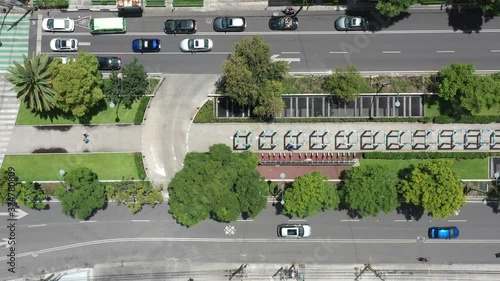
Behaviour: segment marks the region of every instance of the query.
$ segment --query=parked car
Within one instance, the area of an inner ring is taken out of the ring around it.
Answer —
[[[99,70],[120,70],[121,68],[122,63],[121,58],[117,57],[102,57],[98,56],[97,58],[99,65]]]
[[[311,227],[307,224],[282,224],[277,227],[277,234],[279,237],[292,238],[298,238],[309,237],[311,234]]]
[[[168,34],[192,34],[196,33],[197,29],[197,24],[196,20],[190,19],[181,19],[179,20],[166,20],[164,23],[164,32]]]
[[[190,39],[185,39],[180,42],[180,48],[182,52],[209,52],[213,49],[213,44],[212,40],[207,38],[203,38],[199,39],[189,38]]]
[[[448,226],[450,227],[433,227],[429,228],[428,233],[429,238],[432,239],[453,239],[459,237],[459,230],[457,227],[453,226]]]
[[[241,32],[245,30],[246,28],[246,21],[244,17],[230,17],[227,16],[223,17],[218,17],[214,19],[213,24],[213,29],[218,32]]]
[[[159,52],[161,49],[161,43],[160,39],[146,39],[143,38],[139,39],[134,39],[132,43],[132,48],[134,52],[142,53],[147,52]]]
[[[367,30],[369,26],[369,20],[363,17],[343,16],[342,16],[335,21],[335,29],[339,31],[363,31]]]
[[[78,49],[78,41],[77,39],[69,38],[55,38],[50,41],[50,47],[52,51],[61,52],[68,52],[77,51]]]
[[[294,17],[288,16],[280,16],[274,17],[273,15],[269,21],[269,28],[272,30],[295,30],[298,28],[298,24],[299,22],[297,17],[293,16]]]
[[[42,22],[42,28],[44,31],[57,32],[73,32],[74,30],[74,22],[72,19],[66,18],[44,18]]]

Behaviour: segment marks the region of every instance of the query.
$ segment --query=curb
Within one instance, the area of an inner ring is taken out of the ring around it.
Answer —
[[[80,9],[61,9],[61,12],[80,12],[84,11],[97,12],[118,12],[118,8],[84,8]]]

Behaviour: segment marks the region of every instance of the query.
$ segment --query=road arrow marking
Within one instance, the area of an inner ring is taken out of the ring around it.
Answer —
[[[289,63],[290,64],[292,62],[300,62],[300,58],[278,58],[279,56],[279,54],[274,54],[276,55],[272,55],[271,58],[272,61],[284,61]]]
[[[4,238],[2,238],[2,241],[4,241],[4,242],[0,242],[0,247],[5,245],[5,248],[9,248],[11,246],[9,245],[8,244],[8,239]]]
[[[27,215],[29,214],[20,209],[18,209],[14,212],[18,215],[14,218],[17,220],[18,220],[26,216]],[[0,212],[0,216],[8,216],[11,214],[8,212]]]

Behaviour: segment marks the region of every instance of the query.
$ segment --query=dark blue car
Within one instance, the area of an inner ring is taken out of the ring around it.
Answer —
[[[429,228],[428,233],[429,238],[434,239],[453,239],[458,237],[459,235],[459,230],[457,227],[451,226],[449,227],[433,227]]]
[[[159,39],[146,39],[143,38],[139,39],[134,39],[132,43],[132,48],[134,52],[144,53],[145,52],[159,52],[161,49],[161,43]]]

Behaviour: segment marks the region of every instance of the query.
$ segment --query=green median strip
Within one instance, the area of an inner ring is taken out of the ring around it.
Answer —
[[[143,167],[137,167],[134,157],[134,153],[109,153],[87,154],[42,154],[20,155],[9,155],[5,157],[2,168],[7,169],[9,166],[14,168],[18,177],[22,181],[28,180],[39,181],[55,181],[61,179],[59,172],[61,169],[67,171],[79,167],[86,167],[91,169],[99,176],[99,180],[121,180],[124,178],[131,178],[138,179],[140,173],[143,172]]]

